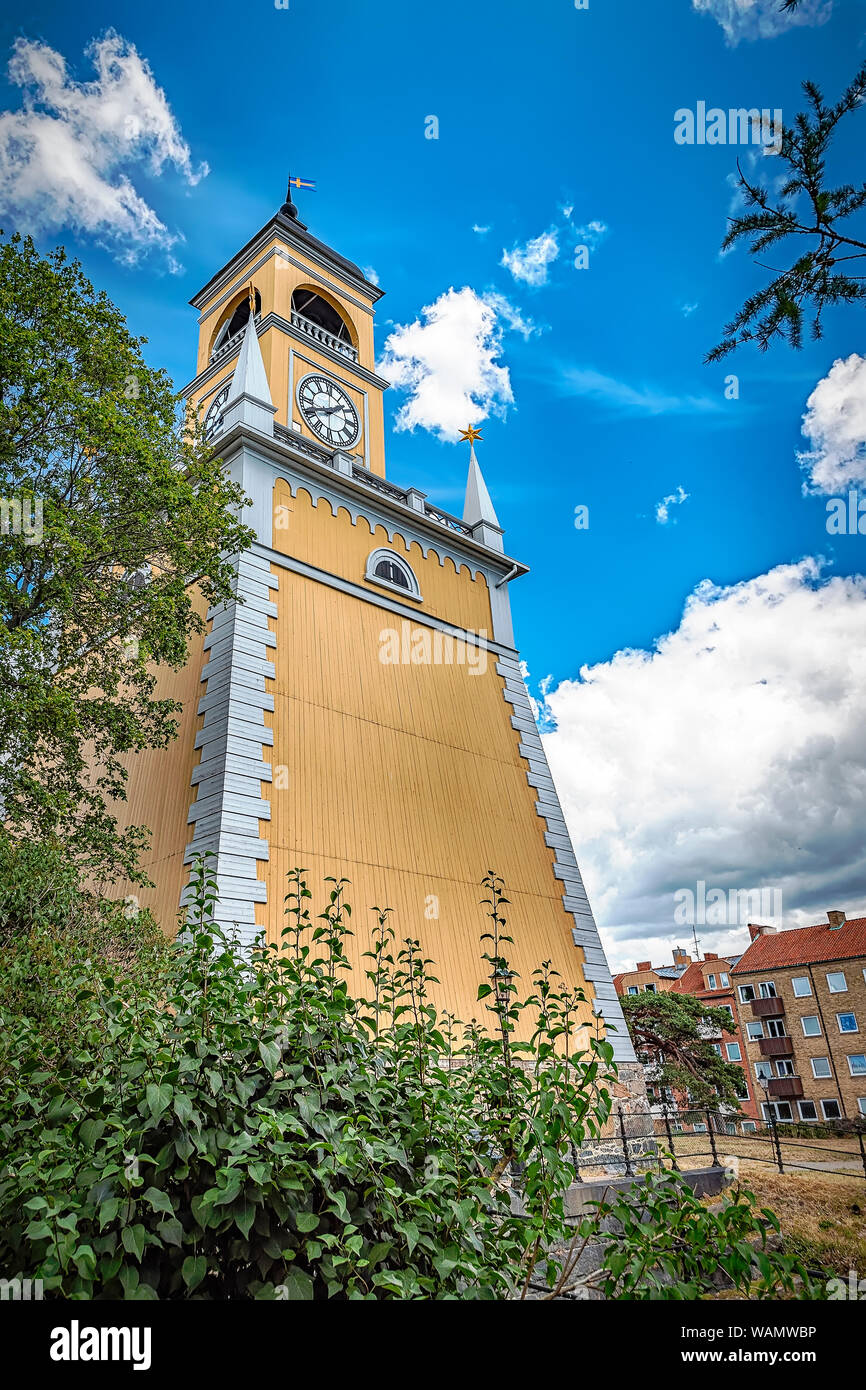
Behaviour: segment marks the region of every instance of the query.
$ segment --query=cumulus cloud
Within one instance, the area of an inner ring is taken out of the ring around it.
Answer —
[[[421,317],[410,324],[398,325],[386,340],[378,369],[398,390],[408,393],[394,421],[397,431],[425,429],[445,440],[454,441],[469,421],[477,423],[491,415],[503,416],[514,398],[508,368],[500,362],[505,330],[516,329],[526,334],[533,328],[503,296],[495,294],[480,295],[468,286],[457,290],[450,288],[433,303],[422,308]]]
[[[63,227],[95,236],[122,260],[133,264],[146,249],[159,248],[167,251],[178,241],[133,186],[128,170],[142,164],[151,176],[160,176],[169,164],[192,186],[209,172],[206,163],[193,168],[190,150],[147,62],[118,34],[110,30],[86,50],[97,74],[91,82],[79,82],[70,77],[64,57],[43,42],[17,38],[9,66],[10,81],[22,89],[22,109],[0,113],[0,208],[23,228],[34,231],[55,231]]]
[[[653,650],[625,650],[542,693],[545,708],[557,726],[543,738],[593,905],[619,968],[650,954],[669,960],[670,946],[687,934],[674,920],[675,891],[703,882],[726,889],[779,888],[785,925],[820,920],[826,907],[862,908],[866,901],[866,725],[861,714],[866,673],[866,578],[825,576],[819,562],[808,558],[723,589],[706,580],[689,596],[679,627],[655,642]],[[705,949],[743,947],[746,925],[698,929]]]
[[[380,282],[378,273],[374,267],[370,265],[365,265],[362,269],[364,276],[371,284],[378,286]]]
[[[553,227],[537,237],[530,240],[522,246],[515,246],[511,252],[503,249],[501,265],[508,269],[515,281],[534,286],[541,286],[547,282],[549,268],[559,255],[558,229]]]
[[[801,432],[810,442],[811,448],[797,455],[805,474],[804,492],[833,495],[851,485],[866,485],[866,357],[854,353],[846,359],[837,359],[826,376],[818,384],[808,399]]]
[[[675,492],[663,498],[655,507],[655,518],[658,523],[664,525],[673,519],[674,525],[676,519],[669,516],[671,507],[682,504],[689,496],[681,485],[677,485]]]
[[[691,0],[695,11],[712,16],[723,29],[728,43],[734,47],[739,41],[774,37],[796,25],[816,25],[824,23],[831,15],[833,0],[802,0],[802,4],[794,11],[782,11],[781,0]]]

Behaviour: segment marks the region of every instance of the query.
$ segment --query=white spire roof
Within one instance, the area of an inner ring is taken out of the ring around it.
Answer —
[[[230,395],[227,405],[244,395],[269,406],[273,405],[260,348],[253,313],[248,319],[238,359],[232,379]]]
[[[470,459],[463,515],[464,522],[473,526],[480,522],[486,522],[498,528],[499,523],[472,444],[470,448]]]

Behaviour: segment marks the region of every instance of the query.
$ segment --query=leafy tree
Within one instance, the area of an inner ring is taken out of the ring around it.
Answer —
[[[316,917],[302,868],[290,873],[282,942],[242,955],[211,924],[215,887],[205,861],[191,870],[195,893],[184,932],[152,969],[119,969],[71,933],[65,965],[42,973],[42,990],[29,989],[36,961],[53,946],[42,918],[11,941],[0,986],[0,1264],[7,1278],[42,1278],[46,1297],[157,1299],[484,1299],[525,1297],[533,1273],[554,1286],[560,1264],[549,1248],[571,1235],[564,1206],[576,1146],[599,1133],[610,1112],[611,1047],[578,1022],[581,998],[542,963],[524,1001],[507,958],[506,900],[495,874],[486,880],[492,929],[483,939],[488,981],[479,988],[479,1017],[463,1025],[432,1005],[430,963],[411,935],[398,944],[389,909],[376,909],[367,962],[368,998],[354,998],[347,985],[350,914],[345,881],[327,880],[327,902]]]
[[[232,554],[247,547],[252,533],[238,519],[245,496],[211,456],[198,423],[186,419],[166,373],[148,368],[119,311],[59,249],[42,258],[29,240],[16,236],[0,245],[0,494],[4,511],[0,548],[0,799],[8,831],[17,841],[61,835],[76,863],[86,870],[120,870],[133,877],[146,832],[138,827],[121,834],[107,801],[124,796],[124,755],[168,743],[176,730],[176,702],[155,697],[155,666],[181,667],[191,634],[203,630],[203,605],[231,597]]]
[[[712,1045],[712,1034],[731,1028],[731,1016],[726,1009],[711,1006],[693,995],[665,991],[656,993],[643,992],[636,996],[626,996],[621,1001],[626,1022],[637,1053],[653,1070],[652,1081],[675,1091],[689,1091],[694,1105],[705,1106],[722,1103],[738,1107],[738,1097],[743,1085],[742,1068],[722,1059]]]
[[[781,163],[788,172],[778,193],[745,175],[738,161],[738,180],[747,211],[733,218],[722,244],[723,251],[747,238],[753,257],[792,238],[790,245],[793,259],[785,270],[767,266],[774,278],[748,298],[726,327],[724,339],[707,354],[706,362],[718,361],[743,344],[754,341],[763,352],[778,338],[798,349],[802,343],[805,313],[810,312],[812,338],[821,338],[823,311],[834,304],[857,302],[866,296],[866,275],[858,272],[858,262],[866,256],[866,243],[856,221],[852,227],[849,221],[866,206],[866,184],[826,188],[826,159],[835,129],[844,116],[860,108],[866,95],[866,68],[864,64],[838,102],[828,106],[817,85],[808,81],[802,84],[810,107],[781,132],[779,155],[763,164],[775,175]],[[788,3],[782,8],[795,9],[797,3]]]

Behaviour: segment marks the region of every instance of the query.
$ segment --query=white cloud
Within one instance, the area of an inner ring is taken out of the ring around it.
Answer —
[[[679,306],[684,317],[689,317],[699,307],[697,302],[684,302]]]
[[[479,235],[484,235],[490,231],[492,227],[488,226],[480,225],[476,223],[472,227],[473,232]]]
[[[363,267],[362,268],[363,274],[368,281],[374,285],[378,286],[380,282],[378,273],[374,267],[368,265]]]
[[[111,30],[87,49],[97,75],[92,82],[76,82],[69,74],[63,56],[42,42],[17,38],[9,66],[10,80],[22,89],[22,109],[0,113],[0,208],[28,231],[54,231],[64,227],[96,236],[121,259],[133,263],[147,248],[169,249],[177,240],[134,187],[127,172],[133,165],[144,165],[151,176],[158,176],[171,164],[191,186],[209,172],[206,163],[196,168],[162,89],[158,87],[148,64],[128,42]]]
[[[515,280],[534,286],[539,286],[547,283],[549,266],[556,260],[559,254],[558,229],[553,227],[521,246],[515,246],[511,252],[504,249],[500,264],[508,269]]]
[[[563,205],[561,208],[562,213],[566,220],[570,220],[572,216],[574,209],[573,205]]]
[[[798,459],[807,476],[803,491],[833,495],[852,485],[866,484],[866,357],[853,353],[848,359],[836,359],[827,375],[817,385],[807,401],[807,409],[803,418],[802,433],[811,442],[811,449],[798,454]]]
[[[677,485],[675,492],[663,498],[655,507],[655,519],[659,524],[666,525],[670,520],[676,525],[676,518],[670,518],[670,507],[682,504],[689,496],[681,485]]]
[[[479,295],[468,286],[457,290],[450,288],[433,303],[422,308],[420,320],[396,327],[386,340],[378,369],[396,389],[408,393],[394,421],[397,431],[424,429],[452,442],[469,422],[477,423],[491,415],[503,416],[514,398],[508,368],[500,362],[504,332],[512,328],[526,335],[535,329],[501,294]]]
[[[712,396],[683,396],[671,395],[658,388],[646,385],[634,386],[601,373],[592,368],[568,367],[561,372],[561,385],[566,393],[590,398],[628,412],[649,415],[710,413],[722,410],[722,405]]]
[[[687,601],[679,628],[656,641],[653,651],[624,650],[545,694],[558,728],[543,737],[592,902],[619,968],[654,951],[669,959],[669,947],[687,934],[674,920],[676,889],[706,885],[748,890],[760,886],[781,888],[784,920],[817,921],[828,906],[853,910],[866,904],[866,724],[862,717],[862,694],[866,680],[866,578],[823,577],[819,563],[809,558],[724,589],[702,582]],[[746,944],[745,928],[698,928],[705,949]]]
[[[572,227],[573,234],[578,238],[578,243],[584,245],[590,250],[594,250],[606,236],[609,230],[607,224],[599,220],[593,220],[583,225]]]
[[[782,12],[781,0],[691,0],[696,11],[712,16],[723,29],[728,43],[734,46],[740,41],[774,37],[796,25],[816,25],[824,23],[830,17],[833,0],[805,0],[796,11]]]

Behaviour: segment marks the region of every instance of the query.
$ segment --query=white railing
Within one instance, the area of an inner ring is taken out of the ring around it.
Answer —
[[[246,323],[242,328],[214,348],[212,352],[210,362],[213,363],[224,356],[229,354],[234,350],[238,348],[243,338],[246,328]],[[259,321],[259,315],[255,315],[255,320],[257,324]]]
[[[326,330],[295,309],[291,309],[291,324],[311,338],[352,361],[357,363],[358,357],[356,349],[349,343]]]

